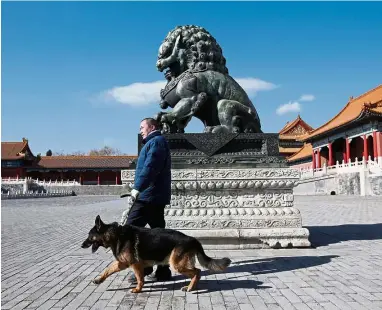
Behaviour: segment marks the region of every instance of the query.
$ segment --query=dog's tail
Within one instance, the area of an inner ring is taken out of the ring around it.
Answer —
[[[212,271],[219,272],[223,271],[231,264],[231,260],[230,259],[226,257],[217,259],[213,258],[210,257],[206,255],[202,246],[200,242],[198,241],[197,240],[198,246],[198,252],[196,253],[198,260],[202,267]]]

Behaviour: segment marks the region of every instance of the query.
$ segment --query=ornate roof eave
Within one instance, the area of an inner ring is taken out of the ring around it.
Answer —
[[[288,121],[283,128],[279,131],[279,133],[283,132],[290,124]]]
[[[288,134],[291,130],[299,124],[302,127],[308,132],[312,131],[314,129],[308,124],[298,115],[298,117],[294,120],[292,122],[288,122],[279,132],[280,138],[285,137],[285,138],[289,136],[297,137],[300,135],[296,134]]]
[[[317,128],[309,135],[299,140],[306,142],[311,142],[338,130],[338,129],[342,129],[350,124],[351,126],[355,120],[359,120],[358,118],[361,113],[363,109],[368,108],[373,109],[382,107],[381,93],[382,89],[382,83],[374,88],[359,96],[355,98],[351,97],[345,106],[331,119],[327,122],[321,126]],[[343,116],[346,110],[353,108],[357,109],[359,115],[353,115],[343,123],[332,125],[334,123]]]
[[[28,143],[28,139],[23,138],[23,146],[20,152],[18,153],[22,153],[21,157],[22,156],[26,158],[27,157],[26,155],[26,151],[28,151],[28,152],[30,156],[30,157],[35,158],[36,158],[32,152],[30,148]]]
[[[312,160],[312,155],[309,155],[297,158],[298,159],[291,159],[288,157],[292,157],[294,154],[293,155],[286,157],[287,162],[290,163],[297,164],[301,162],[301,163],[306,162],[308,162]]]
[[[288,157],[287,160],[289,165],[297,165],[301,164],[310,163],[312,160],[312,156],[305,156],[307,157],[303,157],[293,160],[288,160]]]
[[[363,120],[373,118],[378,118],[376,119],[382,118],[382,113],[377,111],[374,111],[373,109],[366,107],[361,111],[361,112],[357,118],[350,122],[348,123],[354,123],[354,122]]]
[[[295,137],[289,136],[280,135],[279,138],[279,140],[288,141],[295,141],[296,139]]]
[[[312,154],[312,145],[309,143],[305,143],[297,152],[291,155],[286,158],[289,163],[294,163],[300,160],[311,158]],[[292,157],[297,157],[297,158],[292,159],[294,158]],[[302,157],[298,157],[299,155]],[[300,154],[302,153],[303,155]]]
[[[360,113],[357,117],[350,121],[339,126],[313,136],[308,136],[304,138],[303,138],[299,140],[306,143],[310,143],[313,141],[321,139],[321,138],[332,134],[337,132],[348,128],[353,126],[357,123],[363,121],[373,119],[378,119],[382,118],[382,113],[373,110],[369,108],[365,107]]]
[[[32,152],[29,146],[28,141],[27,139],[23,138],[21,142],[2,142],[2,160],[12,161],[23,160],[35,160],[36,157]],[[7,151],[3,153],[4,147]]]

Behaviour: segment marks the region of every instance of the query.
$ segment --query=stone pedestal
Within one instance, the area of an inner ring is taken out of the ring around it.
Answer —
[[[285,162],[278,154],[278,145],[272,141],[278,138],[273,135],[257,134],[240,134],[245,136],[244,142],[237,139],[237,135],[231,139],[220,139],[225,150],[221,153],[221,148],[216,147],[214,151],[205,141],[206,149],[214,154],[208,155],[201,151],[202,147],[193,141],[198,139],[194,137],[187,139],[187,133],[182,136],[178,135],[177,139],[172,136],[169,141],[172,147],[173,160],[172,181],[172,197],[171,204],[166,207],[166,227],[175,229],[198,238],[207,249],[226,249],[294,247],[305,247],[310,246],[308,229],[302,228],[302,221],[300,211],[293,207],[293,188],[300,177],[298,170],[286,167]],[[134,179],[134,169],[122,171],[122,182],[132,187]],[[233,153],[230,147],[237,148],[237,144],[250,145],[252,149],[243,149]],[[183,149],[187,143],[193,144],[196,148]]]

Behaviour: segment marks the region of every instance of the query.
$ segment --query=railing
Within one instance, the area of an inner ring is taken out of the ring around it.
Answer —
[[[341,164],[337,161],[335,165],[329,166],[324,165],[320,168],[313,169],[311,168],[300,168],[300,178],[303,179],[323,176],[336,174],[356,172],[360,172],[362,170],[368,170],[371,174],[382,175],[382,159],[378,160],[376,157],[373,161],[369,155],[367,162],[364,157],[361,162],[356,158],[354,162],[345,163],[343,160]]]
[[[2,192],[1,199],[3,200],[10,199],[31,198],[42,198],[57,197],[61,197],[72,196],[74,195],[73,191],[63,190],[58,190],[54,191],[49,191],[45,192],[33,191],[22,192],[22,191],[9,192],[4,194]]]
[[[78,186],[82,185],[77,181],[74,179],[75,180],[48,180],[44,179],[42,180],[29,178],[13,178],[7,177],[9,178],[2,178],[2,184],[23,184],[27,183],[32,184],[36,184],[42,186]],[[101,186],[102,185],[119,185],[113,180],[107,180],[102,182]],[[98,185],[98,181],[93,181],[85,180],[87,181],[83,181],[83,185]]]
[[[13,178],[9,177],[7,178],[2,178],[2,184],[23,184],[29,180],[28,178]]]
[[[56,180],[52,181],[53,180],[43,180],[35,179],[37,180],[33,180],[32,179],[33,183],[44,186],[74,186],[81,185],[80,183],[75,180],[65,180],[67,181],[59,180],[61,181]]]

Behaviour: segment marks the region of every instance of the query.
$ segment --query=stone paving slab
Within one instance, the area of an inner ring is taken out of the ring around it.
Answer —
[[[183,276],[175,274],[173,281],[162,283],[146,283],[142,294],[132,294],[129,290],[130,286],[127,280],[128,270],[111,276],[99,286],[90,283],[112,260],[111,253],[101,249],[95,254],[79,247],[98,213],[106,222],[118,220],[124,208],[124,200],[106,196],[82,196],[45,199],[2,201],[1,294],[1,309],[215,309],[382,309],[382,197],[342,197],[338,196],[314,197],[296,196],[296,205],[302,213],[303,225],[311,231],[311,241],[314,247],[307,249],[268,249],[233,251],[206,251],[209,255],[217,257],[228,256],[234,261],[225,274],[210,274],[204,271],[197,291],[192,293],[180,292],[181,288],[187,280]]]

